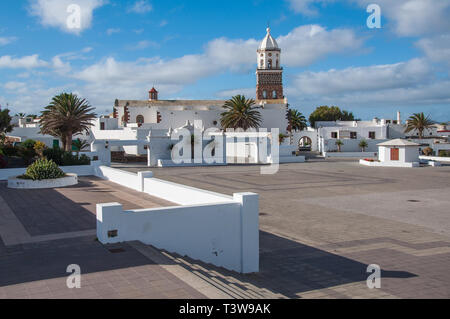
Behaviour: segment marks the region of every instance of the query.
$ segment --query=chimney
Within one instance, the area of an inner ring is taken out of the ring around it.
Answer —
[[[401,114],[399,110],[397,113],[397,124],[400,125],[401,125]]]

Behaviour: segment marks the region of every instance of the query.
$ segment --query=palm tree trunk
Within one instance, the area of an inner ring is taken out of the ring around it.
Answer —
[[[67,152],[71,152],[72,150],[72,134],[70,133],[68,133],[66,137],[66,142],[67,140],[66,144],[65,149]]]

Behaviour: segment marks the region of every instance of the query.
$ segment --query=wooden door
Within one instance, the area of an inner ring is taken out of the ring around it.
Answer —
[[[391,148],[391,152],[390,157],[391,161],[399,161],[399,149],[397,148]]]

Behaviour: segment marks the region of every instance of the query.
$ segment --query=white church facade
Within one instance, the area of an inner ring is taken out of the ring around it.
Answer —
[[[136,127],[144,129],[166,130],[175,129],[184,125],[188,122],[202,121],[203,129],[214,128],[221,129],[221,115],[224,111],[224,100],[160,100],[158,91],[153,87],[149,92],[149,100],[128,100],[116,99],[114,107],[114,116],[118,121],[120,127]],[[260,127],[268,129],[278,128],[281,133],[285,133],[288,126],[286,115],[288,102],[283,92],[283,85],[281,61],[281,51],[276,41],[272,36],[268,27],[266,36],[257,50],[257,61],[258,65],[256,73],[257,81],[255,102],[259,109],[262,119]]]

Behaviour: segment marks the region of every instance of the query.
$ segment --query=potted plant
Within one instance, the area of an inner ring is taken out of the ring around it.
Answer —
[[[362,152],[365,152],[365,150],[368,146],[368,145],[367,141],[363,139],[363,140],[360,141],[359,146],[360,147]]]
[[[338,152],[341,152],[341,147],[345,144],[340,140],[338,139],[335,143],[335,144],[338,148]]]

